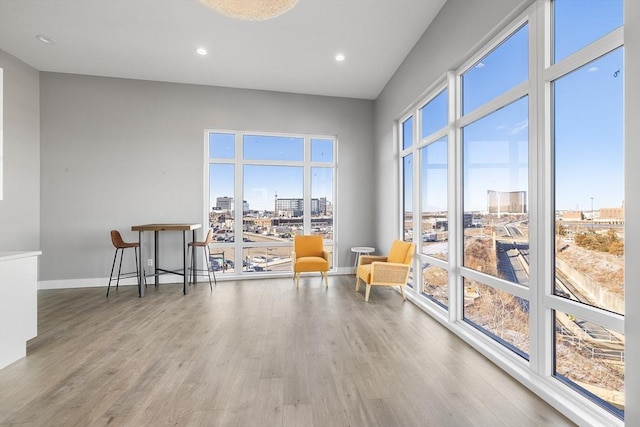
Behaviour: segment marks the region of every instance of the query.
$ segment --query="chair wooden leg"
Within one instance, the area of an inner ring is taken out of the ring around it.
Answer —
[[[328,276],[327,272],[321,272],[322,276],[324,276],[324,279],[326,287],[328,288]]]
[[[356,278],[356,284],[355,291],[357,292],[359,291],[360,283],[360,279],[358,275]]]
[[[406,300],[406,298],[404,290],[404,286],[402,285],[400,285],[400,289],[403,300],[407,301]]]
[[[370,293],[371,286],[370,284],[366,284],[365,297],[365,302],[368,302]]]
[[[296,287],[299,288],[299,280],[300,274],[298,271],[296,274],[295,272],[296,283]]]

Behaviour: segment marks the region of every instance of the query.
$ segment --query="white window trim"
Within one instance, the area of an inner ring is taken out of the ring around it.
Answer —
[[[311,170],[315,167],[325,167],[333,169],[332,197],[333,239],[324,241],[325,245],[333,247],[333,258],[337,260],[338,252],[338,229],[336,220],[338,215],[337,191],[338,185],[338,137],[334,135],[278,133],[258,131],[208,128],[204,130],[203,156],[204,160],[203,173],[203,224],[209,224],[210,197],[209,174],[209,165],[214,164],[230,164],[234,166],[234,209],[236,213],[243,212],[243,198],[237,195],[243,196],[244,182],[244,166],[248,165],[273,166],[291,166],[303,168],[303,198],[311,200]],[[243,137],[246,135],[302,138],[304,142],[303,160],[299,161],[281,160],[243,160]],[[234,159],[221,159],[209,158],[209,133],[223,133],[235,135]],[[216,243],[215,247],[226,248],[233,248],[235,264],[241,259],[236,254],[242,254],[246,246],[255,247],[293,246],[293,242],[276,244],[267,242],[252,242],[247,246],[243,239],[236,236],[243,236],[243,221],[234,217],[234,233],[236,237],[233,243]],[[333,141],[333,162],[311,162],[311,139],[325,139]],[[217,276],[217,280],[256,279],[268,277],[288,277],[293,273],[281,271],[248,273],[241,270]],[[303,215],[303,229],[305,234],[311,234],[311,203],[305,203]],[[337,264],[332,261],[330,273],[337,271]],[[198,263],[204,263],[204,259],[198,259]]]
[[[420,271],[423,260],[449,271],[449,299],[448,315],[440,306],[421,294],[421,282],[408,292],[409,299],[473,346],[499,366],[577,422],[615,426],[623,426],[624,422],[582,395],[559,382],[553,375],[553,310],[564,311],[625,334],[625,351],[628,360],[637,361],[640,355],[640,311],[630,305],[640,299],[640,287],[625,289],[626,317],[555,296],[551,282],[545,278],[554,277],[552,258],[552,239],[546,238],[554,233],[555,219],[551,208],[554,202],[551,162],[551,81],[619,47],[627,34],[625,46],[625,206],[627,218],[640,218],[640,195],[628,183],[640,181],[640,169],[631,159],[640,159],[640,144],[631,143],[640,139],[639,125],[629,126],[640,114],[640,96],[628,97],[628,89],[633,88],[638,95],[640,82],[628,71],[640,69],[638,54],[632,57],[633,63],[629,64],[627,51],[634,48],[640,52],[639,4],[633,0],[625,0],[625,26],[615,31],[555,64],[550,65],[550,58],[545,56],[550,50],[550,0],[539,0],[516,17],[456,69],[447,73],[444,84],[433,84],[423,97],[404,113],[395,124],[400,148],[402,143],[402,123],[410,116],[414,116],[414,142],[410,148],[399,151],[400,173],[400,206],[403,198],[402,161],[409,152],[414,152],[414,242],[416,242],[416,217],[420,211],[419,149],[436,139],[435,134],[420,141],[420,108],[447,86],[449,90],[450,121],[447,131],[449,142],[448,195],[449,223],[457,225],[449,228],[449,263],[417,253],[413,271]],[[461,128],[524,96],[529,95],[529,172],[530,258],[537,267],[530,272],[531,288],[500,280],[462,267],[462,246],[457,244],[461,237],[462,179]],[[492,340],[478,333],[462,321],[462,280],[464,276],[481,278],[481,282],[529,299],[531,309],[530,324],[530,351],[528,363]],[[525,22],[529,22],[529,80],[461,118],[460,75]],[[640,396],[640,384],[632,384],[628,378],[639,378],[640,368],[626,364],[625,392],[626,396],[625,419],[627,423],[640,421],[640,411],[634,403]],[[630,259],[640,259],[640,241],[625,242],[625,277],[640,278],[640,263],[631,264]],[[640,235],[640,221],[625,224],[625,235]],[[399,218],[404,222],[404,211]],[[628,32],[634,37],[630,42]]]

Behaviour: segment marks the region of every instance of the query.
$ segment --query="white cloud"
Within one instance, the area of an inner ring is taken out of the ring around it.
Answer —
[[[524,130],[528,129],[528,119],[523,120],[523,121],[516,123],[512,130],[510,132],[511,135],[517,134]]]

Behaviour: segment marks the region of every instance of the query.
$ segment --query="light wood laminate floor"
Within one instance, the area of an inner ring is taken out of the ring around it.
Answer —
[[[27,356],[0,371],[0,425],[61,426],[359,426],[566,426],[572,423],[423,312],[389,288],[373,288],[369,304],[364,302],[363,292],[354,292],[354,276],[331,276],[327,290],[319,277],[302,277],[299,290],[290,278],[246,281],[220,282],[211,293],[207,282],[198,284],[184,297],[181,284],[148,287],[147,297],[139,299],[135,287],[124,287],[105,298],[106,288],[72,289],[39,291],[39,336],[29,342]]]

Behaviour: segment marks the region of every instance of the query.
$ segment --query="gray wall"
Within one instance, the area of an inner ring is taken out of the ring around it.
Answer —
[[[108,235],[110,229],[120,229],[126,240],[138,239],[129,229],[133,224],[186,221],[202,222],[204,205],[204,130],[209,128],[337,135],[339,166],[337,211],[338,267],[346,267],[352,263],[350,247],[373,243],[373,171],[365,165],[373,164],[373,102],[360,100],[131,80],[51,73],[42,72],[41,77],[41,114],[42,234],[41,281],[66,281],[73,286],[72,280],[108,277],[113,252]],[[162,238],[179,240],[179,234]],[[177,254],[167,254],[175,260],[181,259]]]
[[[0,251],[24,251],[40,249],[40,187],[39,75],[38,71],[0,49],[0,68],[3,68],[3,102],[4,136],[3,140],[4,162],[3,176],[4,186],[3,198],[0,202]]]
[[[376,181],[377,195],[376,208],[376,246],[380,248],[389,248],[392,240],[400,237],[399,222],[399,197],[398,146],[394,129],[394,123],[406,110],[420,99],[431,86],[444,78],[447,72],[461,65],[461,60],[477,46],[510,14],[521,5],[532,1],[512,0],[448,0],[383,90],[375,103]]]

